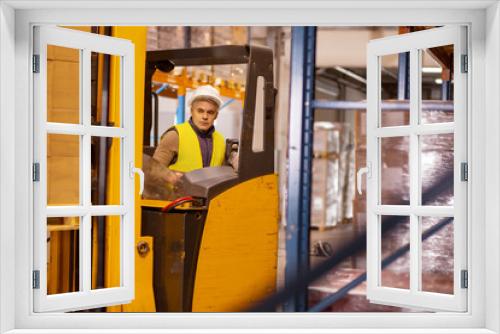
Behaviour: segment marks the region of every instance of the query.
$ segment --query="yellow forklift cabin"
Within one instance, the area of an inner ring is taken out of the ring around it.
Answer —
[[[155,135],[158,135],[158,102],[152,108],[152,78],[156,71],[170,72],[176,66],[247,64],[247,74],[238,152],[238,171],[229,166],[201,168],[183,175],[176,193],[177,199],[169,201],[143,199],[141,206],[142,215],[141,234],[153,238],[153,283],[156,312],[177,312],[184,311],[205,312],[209,311],[220,312],[243,311],[275,291],[278,243],[278,194],[277,177],[274,173],[274,119],[275,89],[273,83],[273,57],[271,49],[254,46],[228,45],[202,48],[150,51],[146,55],[144,126],[144,153],[152,155],[155,146],[150,146],[150,135],[154,118]],[[225,147],[230,147],[233,142],[228,140]]]

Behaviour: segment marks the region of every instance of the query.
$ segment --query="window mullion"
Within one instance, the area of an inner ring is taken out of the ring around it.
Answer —
[[[80,233],[80,273],[80,290],[85,292],[91,290],[91,217],[90,213],[86,213],[81,220]]]
[[[123,128],[101,126],[97,126],[87,125],[89,126],[74,124],[60,123],[48,122],[46,125],[47,132],[52,134],[75,135],[79,135],[90,134],[91,136],[106,137],[126,137],[126,130]]]
[[[37,196],[34,205],[34,232],[38,237],[36,244],[37,249],[34,252],[34,269],[41,271],[40,280],[40,289],[36,289],[34,293],[44,298],[47,296],[47,266],[43,265],[47,262],[46,242],[47,238],[47,217],[46,213],[47,199],[47,133],[46,129],[47,111],[47,60],[47,47],[41,38],[35,45],[34,53],[40,53],[40,71],[38,77],[35,76],[36,89],[34,91],[35,110],[36,110],[34,119],[35,135],[34,155],[36,160],[40,163],[40,181],[34,184],[34,191]],[[39,298],[35,302],[35,308],[40,308],[42,303]],[[34,33],[39,36],[37,29]]]
[[[367,120],[367,130],[366,143],[367,147],[366,154],[366,166],[371,169],[367,174],[366,185],[366,198],[367,204],[366,208],[367,238],[367,286],[368,291],[373,291],[379,286],[381,269],[380,266],[381,261],[380,246],[380,221],[379,217],[376,213],[376,207],[380,204],[379,165],[379,160],[380,140],[374,135],[379,123],[380,93],[378,89],[381,79],[380,69],[381,65],[380,58],[374,54],[369,54],[367,61],[367,80],[370,84],[367,85],[367,105],[368,107],[366,116]]]
[[[424,135],[432,135],[439,134],[454,133],[455,129],[455,125],[454,122],[444,122],[446,123],[441,123],[421,124],[397,126],[385,127],[380,127],[375,130],[375,136],[382,138],[393,137],[408,136],[413,133],[413,134]]]
[[[134,71],[125,71],[126,68],[133,67],[134,58],[133,48],[129,53],[121,57],[120,66],[120,72],[123,79],[120,83],[120,126],[124,128],[127,136],[122,139],[121,152],[121,165],[120,184],[122,203],[126,210],[126,214],[122,216],[121,223],[121,269],[121,286],[130,287],[131,298],[133,298],[135,281],[134,283],[134,248],[127,245],[133,245],[135,236],[134,231],[134,224],[135,220],[134,215],[135,185],[134,179],[130,176],[129,164],[135,160],[134,153],[134,142],[135,138],[134,133],[135,115],[133,103],[133,98],[130,104],[125,101],[134,96]]]
[[[81,291],[91,291],[91,215],[90,211],[91,201],[91,135],[89,130],[91,122],[91,54],[89,49],[83,49],[81,53],[81,95],[80,99],[82,123],[85,130],[83,137],[81,169],[82,173],[81,183],[82,195],[82,203],[85,211],[80,228],[80,277]]]
[[[408,216],[412,214],[419,216],[444,217],[454,217],[454,210],[455,210],[453,206],[424,206],[392,205],[379,205],[374,208],[374,212],[378,215],[401,215]]]
[[[419,196],[420,190],[420,158],[419,137],[416,130],[419,122],[420,109],[420,76],[419,49],[412,49],[410,52],[410,126],[411,130],[409,139],[410,143],[409,171],[410,183],[410,205],[411,209],[410,220],[410,290],[414,293],[418,291],[420,286],[420,258],[420,249],[419,220],[419,216],[414,213],[414,208],[420,204]]]

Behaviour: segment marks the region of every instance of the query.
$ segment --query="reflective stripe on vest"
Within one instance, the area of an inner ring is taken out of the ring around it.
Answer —
[[[194,170],[203,168],[202,155],[198,138],[196,132],[188,122],[176,125],[175,127],[179,136],[179,144],[177,157],[177,161],[168,167],[169,169],[182,172],[188,172]],[[225,139],[218,131],[214,131],[212,135],[212,154],[210,164],[210,166],[220,166],[223,164],[225,155]]]

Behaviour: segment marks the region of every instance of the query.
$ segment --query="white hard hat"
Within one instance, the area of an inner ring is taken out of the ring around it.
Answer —
[[[189,101],[189,106],[191,106],[194,101],[201,98],[208,99],[212,101],[218,105],[219,109],[223,102],[220,96],[218,91],[213,86],[209,85],[205,85],[203,86],[199,86],[193,93]]]

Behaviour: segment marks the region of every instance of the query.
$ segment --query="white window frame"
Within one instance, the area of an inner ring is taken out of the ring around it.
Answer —
[[[39,167],[39,181],[34,183],[34,248],[33,258],[34,268],[39,274],[39,288],[34,289],[34,312],[69,311],[128,303],[134,298],[134,182],[134,173],[127,172],[133,165],[135,124],[133,115],[134,97],[134,47],[131,41],[51,26],[35,26],[34,31],[34,54],[39,55],[39,73],[33,73],[34,95],[33,107],[34,117],[34,159]],[[79,291],[47,295],[47,217],[79,217]],[[78,51],[80,68],[79,83],[79,120],[78,124],[49,122],[47,110],[48,45],[70,48]],[[47,150],[48,134],[59,134],[79,136],[79,204],[71,205],[47,205]],[[103,53],[119,57],[120,61],[120,124],[116,126],[97,126],[91,124],[91,52]],[[119,271],[120,285],[112,288],[92,289],[91,284],[91,227],[93,216],[114,216],[120,217],[120,262]],[[116,205],[92,205],[91,200],[91,136],[117,138],[120,142],[120,203]]]
[[[461,180],[461,163],[467,163],[467,73],[462,73],[461,66],[462,55],[467,55],[466,38],[466,26],[446,26],[412,33],[372,40],[367,45],[367,165],[371,169],[367,176],[367,297],[370,301],[382,304],[442,311],[453,311],[464,312],[467,308],[467,289],[461,287],[461,272],[467,268],[467,181]],[[422,54],[425,49],[453,44],[454,50],[454,110],[452,122],[427,124],[421,124],[421,82]],[[453,217],[453,294],[448,294],[422,291],[422,228],[421,217]],[[453,190],[454,204],[450,206],[438,206],[422,205],[421,200],[422,176],[420,139],[422,135],[435,135],[438,134],[453,134],[453,158],[454,171]],[[410,81],[409,124],[397,126],[382,126],[381,91],[381,60],[383,56],[396,55],[408,51],[410,59]],[[382,245],[381,220],[382,215],[391,216],[409,216],[409,290],[383,286],[381,282]],[[410,201],[408,205],[388,205],[381,202],[382,179],[381,168],[382,160],[381,139],[394,137],[408,137],[409,179],[409,193]]]
[[[117,332],[101,328],[128,328],[130,333],[147,332],[143,327],[164,329],[165,333],[177,328],[212,328],[203,332],[259,332],[258,328],[270,328],[264,332],[312,333],[317,332],[353,332],[356,328],[363,333],[500,333],[500,291],[498,286],[500,267],[500,230],[497,223],[500,219],[500,182],[499,175],[500,117],[496,111],[500,109],[500,12],[497,1],[368,1],[290,2],[286,4],[279,1],[254,2],[242,1],[233,2],[215,1],[203,3],[186,0],[182,2],[131,1],[127,2],[103,1],[44,2],[9,0],[0,4],[0,131],[0,216],[0,333],[48,333],[47,329],[66,328],[65,333],[104,333]],[[469,237],[470,283],[468,313],[409,314],[200,314],[33,314],[31,302],[32,211],[26,209],[26,199],[32,198],[31,166],[32,110],[30,75],[30,55],[31,27],[36,24],[99,25],[231,25],[302,25],[349,26],[364,25],[368,26],[435,25],[444,23],[451,24],[467,24],[470,28],[470,85],[468,131],[471,135],[468,143],[470,156],[469,223],[474,226]],[[485,248],[488,252],[486,267]],[[229,327],[235,330],[220,330]]]

